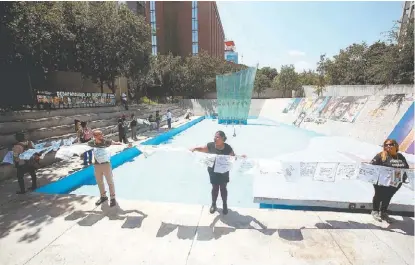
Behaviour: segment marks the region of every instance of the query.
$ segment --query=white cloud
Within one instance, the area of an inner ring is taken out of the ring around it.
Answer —
[[[297,72],[302,72],[304,70],[314,69],[314,67],[311,63],[304,61],[299,61],[295,63],[294,64],[295,68]]]
[[[296,57],[301,57],[306,55],[306,53],[301,51],[295,50],[291,50],[287,53],[291,56]]]

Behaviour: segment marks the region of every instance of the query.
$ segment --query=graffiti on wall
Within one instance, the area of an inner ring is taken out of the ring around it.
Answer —
[[[414,102],[411,105],[398,123],[395,127],[390,134],[388,138],[394,139],[398,142],[400,151],[412,154],[415,154],[414,151]]]
[[[292,112],[293,113],[300,116],[306,122],[324,123],[328,119],[337,121],[353,123],[364,107],[368,100],[368,96],[354,97],[349,96],[347,97],[320,97],[316,99],[309,98],[295,99],[284,109],[284,113]]]

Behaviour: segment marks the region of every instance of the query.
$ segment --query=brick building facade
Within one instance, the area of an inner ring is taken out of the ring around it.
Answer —
[[[152,30],[152,54],[166,54],[170,52],[174,55],[186,56],[195,55],[204,50],[214,57],[224,58],[224,41],[225,37],[216,2],[212,1],[190,1],[186,2],[182,1],[150,1],[146,3],[145,13],[146,11],[146,20],[150,23]]]

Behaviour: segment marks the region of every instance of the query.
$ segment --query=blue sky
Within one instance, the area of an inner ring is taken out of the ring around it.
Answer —
[[[352,43],[359,43],[363,41],[370,44],[384,38],[382,33],[391,29],[395,20],[399,20],[402,13],[403,2],[272,2],[217,2],[217,3],[226,38],[235,41],[236,49],[239,54],[239,62],[243,59],[242,63],[253,66],[259,63],[259,67],[270,66],[279,69],[282,64],[294,64],[297,70],[308,69],[314,69],[321,53],[325,53],[330,57],[338,53],[341,48],[345,48]]]

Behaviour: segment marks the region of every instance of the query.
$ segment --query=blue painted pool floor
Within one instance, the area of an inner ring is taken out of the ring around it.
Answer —
[[[160,151],[147,158],[141,155],[113,170],[117,197],[125,199],[198,204],[211,205],[211,188],[206,167],[198,163],[194,155],[189,152]],[[304,149],[312,138],[317,136],[316,134],[293,127],[259,119],[252,121],[253,125],[232,126],[228,125],[219,125],[216,120],[206,119],[173,138],[167,145],[188,148],[204,145],[212,140],[216,131],[223,130],[228,138],[227,143],[232,146],[236,154],[243,154],[253,158],[271,158],[282,154],[294,152]],[[228,202],[229,206],[246,207],[253,207],[258,208],[258,204],[253,203],[252,187],[253,183],[251,175],[241,174],[233,170],[230,175]],[[71,193],[78,194],[100,196],[96,185],[83,186]],[[221,207],[221,200],[219,195],[218,204]],[[232,137],[235,131],[237,137]]]

